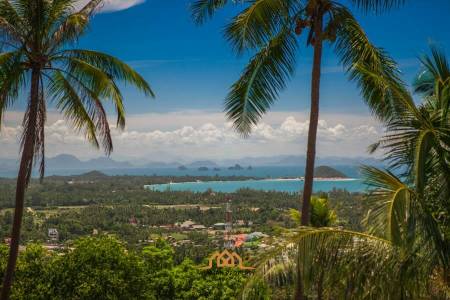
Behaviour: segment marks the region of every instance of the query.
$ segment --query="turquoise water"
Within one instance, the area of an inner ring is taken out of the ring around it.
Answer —
[[[204,192],[210,189],[217,192],[233,192],[243,188],[248,188],[257,190],[291,192],[297,192],[303,188],[303,180],[299,179],[267,179],[265,180],[226,181],[193,182],[149,185],[145,186],[145,188],[158,191],[165,191],[169,190],[174,191],[181,191]],[[361,180],[355,179],[351,180],[315,180],[313,186],[314,192],[327,192],[336,189],[344,189],[351,192],[363,192],[368,188]]]

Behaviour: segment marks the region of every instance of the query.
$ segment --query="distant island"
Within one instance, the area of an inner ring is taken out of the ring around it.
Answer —
[[[198,170],[201,171],[207,171],[210,169],[207,167],[199,167]]]
[[[331,167],[327,166],[319,166],[314,169],[314,177],[317,178],[348,178],[348,176],[341,172]]]
[[[178,167],[178,170],[187,170],[187,167],[183,165],[182,165]]]
[[[228,168],[230,170],[243,170],[243,167],[238,164],[235,164],[235,165]]]
[[[221,169],[217,167],[216,167],[212,170],[216,171],[220,171]]]

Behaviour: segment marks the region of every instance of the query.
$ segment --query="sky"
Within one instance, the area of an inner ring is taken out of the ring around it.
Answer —
[[[113,130],[114,151],[112,157],[119,160],[159,161],[236,158],[250,156],[301,155],[305,154],[309,110],[310,76],[312,49],[301,46],[297,56],[296,73],[273,107],[248,139],[240,138],[223,115],[223,101],[231,84],[238,78],[251,53],[238,57],[233,52],[222,35],[224,26],[243,6],[230,6],[218,12],[214,18],[201,26],[194,25],[190,16],[189,7],[193,0],[108,0],[92,20],[89,30],[74,47],[98,50],[116,56],[131,65],[149,82],[156,94],[156,99],[147,98],[128,87],[123,87],[127,114],[127,128],[123,131]],[[450,0],[408,0],[405,6],[380,15],[369,15],[359,12],[353,6],[352,10],[373,43],[385,49],[399,64],[405,81],[410,83],[420,69],[417,58],[428,51],[430,42],[437,44],[450,54],[450,30],[447,22],[450,12]],[[367,156],[366,148],[381,136],[383,129],[371,116],[359,93],[355,84],[348,81],[331,46],[327,43],[324,54],[320,105],[321,111],[318,138],[318,156]],[[70,126],[57,111],[50,107],[47,125],[47,156],[53,156],[63,153],[69,153],[84,159],[102,156],[102,152],[90,147],[78,133],[71,131]],[[0,157],[17,158],[21,119],[25,105],[23,100],[18,102],[5,116],[0,138],[1,150]],[[350,1],[342,0],[345,5]]]

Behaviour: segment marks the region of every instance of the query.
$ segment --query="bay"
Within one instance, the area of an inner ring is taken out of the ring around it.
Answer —
[[[249,189],[269,191],[277,191],[293,193],[300,191],[303,187],[303,179],[263,179],[261,180],[225,181],[216,181],[173,183],[149,185],[144,187],[148,189],[158,191],[181,191],[204,192],[210,190],[217,192],[234,192],[240,189],[249,188]],[[315,179],[313,187],[314,192],[328,192],[334,189],[339,189],[346,190],[350,192],[363,192],[367,190],[367,186],[359,179],[334,179],[330,180],[322,179]]]

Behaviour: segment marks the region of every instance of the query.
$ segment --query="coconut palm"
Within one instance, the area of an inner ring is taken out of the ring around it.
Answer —
[[[55,106],[73,126],[75,130],[84,134],[89,142],[98,148],[103,148],[108,155],[112,152],[113,146],[104,101],[110,101],[117,112],[117,128],[125,128],[125,113],[122,94],[118,86],[119,82],[132,85],[147,95],[154,96],[152,90],[143,78],[125,63],[109,55],[91,50],[75,49],[71,47],[87,29],[90,18],[102,1],[92,0],[79,10],[74,9],[75,0],[0,0],[0,32],[2,51],[0,55],[0,120],[3,113],[28,89],[27,107],[23,121],[23,131],[21,139],[21,158],[17,181],[15,209],[9,258],[1,293],[1,300],[8,299],[18,251],[25,191],[30,179],[34,163],[40,162],[40,176],[43,177],[45,168],[45,127],[47,101]]]
[[[377,70],[390,76],[397,76],[394,62],[380,49],[371,44],[364,32],[348,8],[338,1],[322,0],[254,0],[250,1],[198,0],[192,5],[193,17],[197,23],[202,23],[214,14],[216,10],[222,8],[228,3],[247,3],[245,9],[232,19],[231,23],[226,26],[225,35],[238,55],[247,51],[256,52],[245,68],[241,76],[231,88],[225,100],[225,109],[227,116],[234,124],[235,129],[244,136],[248,136],[253,128],[277,99],[280,91],[285,88],[287,80],[293,76],[296,63],[296,55],[299,48],[299,37],[305,36],[306,46],[314,47],[311,84],[311,102],[304,186],[302,204],[302,225],[309,225],[310,201],[312,192],[316,149],[316,140],[319,115],[319,99],[321,72],[322,51],[325,43],[334,44],[335,50],[350,78],[356,81],[364,92],[366,82],[357,74],[356,63],[365,62],[372,70]],[[371,11],[379,12],[402,4],[405,0],[352,0],[353,5],[367,12]],[[380,98],[367,97],[370,106],[380,118],[388,117],[390,103],[382,102]]]
[[[300,269],[305,292],[319,298],[358,299],[447,299],[450,295],[450,203],[450,117],[448,110],[450,95],[450,67],[442,51],[432,48],[432,55],[421,59],[424,69],[414,84],[415,91],[425,96],[423,103],[417,106],[403,84],[399,81],[366,69],[363,64],[357,67],[374,92],[380,91],[396,100],[398,104],[385,122],[387,130],[385,136],[371,147],[371,151],[382,150],[389,167],[386,171],[371,167],[363,167],[366,180],[373,190],[368,199],[372,207],[365,220],[369,232],[362,233],[331,228],[300,228],[286,237],[286,244],[279,247],[262,259],[258,274],[271,281],[284,283]]]

